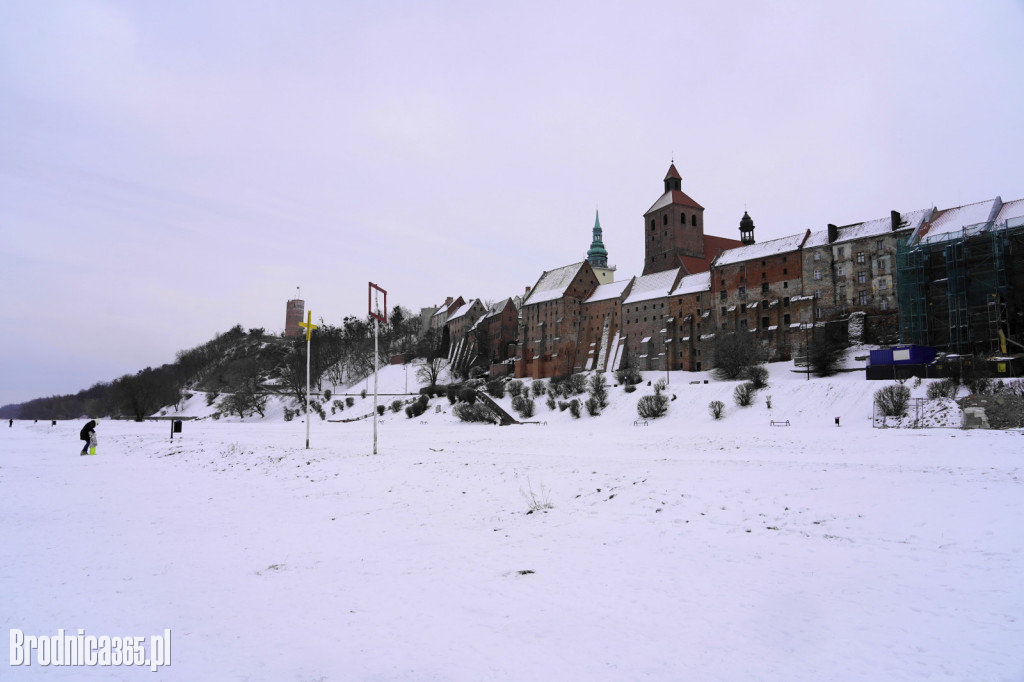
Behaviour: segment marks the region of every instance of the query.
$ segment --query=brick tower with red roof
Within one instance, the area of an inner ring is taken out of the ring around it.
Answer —
[[[681,190],[681,177],[673,162],[664,179],[664,192],[645,214],[645,257],[643,275],[679,268],[681,256],[704,260],[707,256],[705,252],[703,214],[704,208]]]

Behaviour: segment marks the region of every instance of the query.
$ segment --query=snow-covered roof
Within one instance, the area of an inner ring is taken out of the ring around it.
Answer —
[[[798,250],[804,241],[806,234],[799,234],[726,250],[714,261],[714,265],[718,267],[777,255]]]
[[[556,300],[562,297],[567,289],[582,266],[584,261],[576,263],[544,272],[523,302],[523,306]]]
[[[512,298],[506,298],[495,304],[481,317],[481,321],[498,315],[502,313],[508,304],[512,302]]]
[[[597,286],[594,292],[584,301],[588,303],[619,298],[628,285],[634,280],[631,278]]]
[[[834,243],[836,244],[873,236],[888,234],[892,232],[892,216],[882,218],[844,226],[838,228],[838,235]],[[927,220],[931,217],[935,210],[933,207],[902,214],[899,230],[916,230]],[[828,245],[828,229],[812,232],[803,248],[812,248]]]
[[[1010,227],[1021,224],[1021,219],[1024,219],[1024,199],[1018,199],[1003,204],[995,220],[997,226],[1001,225],[1006,222],[1009,222]]]
[[[625,305],[669,296],[674,283],[679,272],[679,268],[636,277],[629,295],[623,303]]]
[[[924,236],[930,238],[951,233],[959,232],[962,228],[993,220],[999,212],[1001,201],[997,196],[994,200],[988,200],[945,210],[938,213],[928,226]]]
[[[711,273],[708,271],[682,277],[677,285],[671,292],[672,295],[679,295],[710,291],[711,281]]]
[[[686,206],[693,208],[702,209],[703,207],[683,192],[679,190],[669,190],[664,193],[648,210],[645,215],[659,209],[672,204],[677,204]]]
[[[452,312],[448,319],[449,323],[469,313],[479,299],[471,299],[469,302],[464,304]]]

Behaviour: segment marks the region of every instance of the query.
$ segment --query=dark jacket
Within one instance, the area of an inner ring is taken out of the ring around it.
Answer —
[[[90,435],[94,432],[96,424],[95,420],[90,420],[82,429],[80,433],[80,440],[86,441],[90,441]]]

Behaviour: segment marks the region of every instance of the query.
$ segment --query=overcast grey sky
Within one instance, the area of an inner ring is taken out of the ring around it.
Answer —
[[[744,209],[755,219],[758,241],[925,207],[1024,197],[1024,60],[1020,52],[1024,7],[1020,0],[964,2],[464,2],[181,0],[160,3],[119,0],[3,0],[0,4],[0,405],[79,389],[173,359],[176,351],[197,345],[236,324],[282,330],[286,302],[300,285],[309,310],[329,323],[364,312],[368,280],[389,289],[389,301],[417,310],[451,295],[500,299],[533,284],[542,271],[584,259],[597,207],[611,261],[625,278],[642,270],[642,215],[661,193],[662,179],[673,156],[686,192],[705,207],[706,232],[735,238]]]

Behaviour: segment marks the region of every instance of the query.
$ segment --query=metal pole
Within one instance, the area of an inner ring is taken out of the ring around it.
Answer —
[[[310,330],[307,330],[307,351],[306,374],[306,378],[307,384],[305,404],[306,432],[306,449],[309,449],[310,435],[309,394],[310,396],[310,360],[311,338]]]
[[[373,454],[377,455],[377,424],[378,412],[377,408],[378,396],[378,328],[379,324],[378,320],[374,317],[374,393],[373,416]]]

